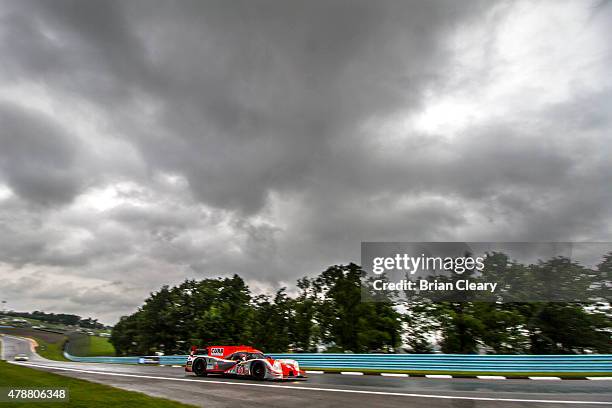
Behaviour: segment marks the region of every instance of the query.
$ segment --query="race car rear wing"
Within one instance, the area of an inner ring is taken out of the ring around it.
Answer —
[[[190,356],[200,355],[206,355],[219,358],[224,358],[236,352],[261,353],[261,351],[250,346],[242,345],[238,346],[209,346],[205,348],[201,348],[197,346],[192,346]]]
[[[198,348],[197,346],[193,346],[192,345],[190,354],[191,356],[198,355],[208,355],[208,349],[206,348]]]

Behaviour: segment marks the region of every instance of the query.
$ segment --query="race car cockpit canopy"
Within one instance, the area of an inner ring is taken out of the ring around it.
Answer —
[[[264,359],[265,357],[263,353],[257,352],[237,352],[225,357],[225,359],[235,361],[244,361],[256,359]]]

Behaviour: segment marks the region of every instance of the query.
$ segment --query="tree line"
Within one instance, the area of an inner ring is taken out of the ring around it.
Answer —
[[[564,279],[572,285],[572,290],[595,290],[590,302],[555,302],[469,301],[446,300],[434,301],[422,298],[386,297],[375,302],[362,302],[363,290],[370,291],[371,286],[365,284],[366,274],[357,264],[331,266],[314,278],[303,278],[297,281],[298,293],[290,297],[284,287],[271,296],[252,294],[243,279],[237,275],[227,278],[188,280],[174,287],[165,286],[153,293],[135,313],[121,318],[113,329],[110,340],[120,355],[143,355],[161,352],[168,354],[185,354],[192,345],[225,344],[248,344],[268,352],[314,352],[323,348],[328,352],[397,352],[432,353],[436,346],[444,353],[560,354],[594,352],[610,354],[612,326],[609,305],[604,301],[609,289],[612,253],[606,255],[596,270],[581,269],[580,276],[587,275],[594,279],[576,279],[575,269],[563,276],[558,275],[558,264],[576,266],[570,260],[559,257],[536,265],[521,265],[511,261],[504,254],[496,253],[487,257],[488,267],[500,265],[509,268],[505,276],[515,279],[522,273],[530,272],[522,278],[542,276],[547,273],[556,273],[557,280]],[[376,293],[368,292],[369,296],[377,297]]]
[[[98,329],[104,329],[106,326],[98,321],[98,319],[88,318],[83,318],[79,315],[59,313],[58,314],[39,311],[26,312],[7,311],[3,313],[8,316],[26,318],[34,319],[51,324],[60,324],[72,326],[78,326],[83,328]]]

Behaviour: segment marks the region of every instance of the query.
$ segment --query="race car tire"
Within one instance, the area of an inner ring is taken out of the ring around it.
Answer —
[[[251,370],[251,374],[254,379],[259,380],[264,380],[266,372],[266,368],[263,362],[259,361],[256,361],[252,363]]]
[[[204,359],[196,359],[193,364],[192,369],[195,375],[200,377],[207,376],[206,363]]]

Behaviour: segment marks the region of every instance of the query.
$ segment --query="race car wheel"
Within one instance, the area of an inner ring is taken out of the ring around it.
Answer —
[[[206,363],[204,359],[198,359],[194,361],[192,369],[195,375],[198,376],[207,376]]]
[[[258,380],[262,380],[265,378],[266,370],[264,363],[260,361],[254,361],[251,367],[251,374],[254,379]]]

